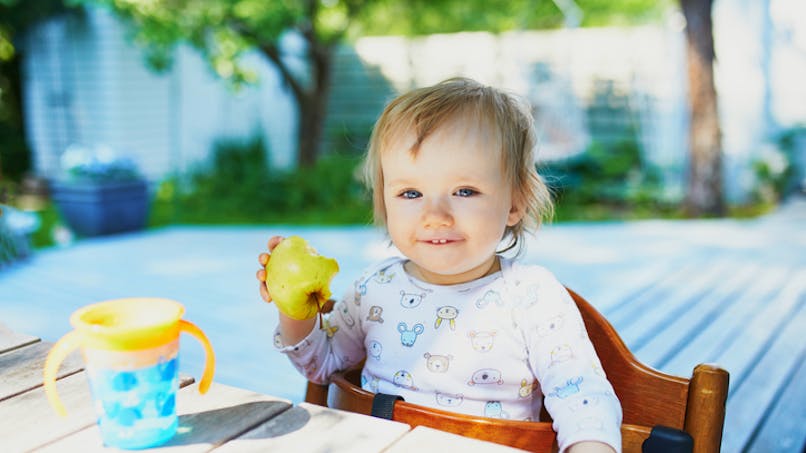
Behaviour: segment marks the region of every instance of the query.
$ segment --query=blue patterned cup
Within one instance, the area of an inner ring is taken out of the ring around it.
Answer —
[[[67,415],[57,393],[55,379],[59,365],[70,352],[80,347],[83,353],[102,438],[106,446],[127,449],[137,449],[157,446],[169,440],[177,432],[176,394],[178,387],[178,357],[180,332],[187,332],[200,340],[207,354],[207,362],[199,387],[201,394],[206,392],[212,380],[215,360],[212,348],[204,333],[192,323],[181,319],[185,309],[181,304],[167,299],[134,298],[102,302],[79,309],[70,317],[75,330],[62,337],[51,350],[46,361],[44,376],[45,389],[50,402],[60,415]]]

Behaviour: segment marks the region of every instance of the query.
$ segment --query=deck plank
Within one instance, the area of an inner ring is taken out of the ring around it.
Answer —
[[[669,276],[658,276],[657,282],[650,290],[645,292],[638,298],[621,305],[611,312],[605,313],[606,317],[617,329],[627,345],[631,347],[639,335],[646,330],[647,326],[643,325],[644,318],[648,316],[656,317],[656,312],[677,306],[703,289],[710,280],[716,278],[720,270],[720,266],[710,266],[704,272],[699,261],[698,264],[689,266]]]
[[[722,282],[703,294],[695,303],[688,303],[683,312],[665,319],[656,325],[652,335],[638,348],[633,351],[638,356],[648,365],[660,369],[664,368],[670,357],[676,354],[701,333],[706,327],[717,319],[720,312],[724,310],[738,299],[739,294],[744,291],[751,276],[757,274],[761,269],[760,265],[750,264],[740,267],[725,278]]]
[[[613,313],[632,303],[636,300],[643,300],[645,294],[649,293],[655,289],[661,281],[685,274],[695,269],[688,257],[671,257],[668,259],[649,262],[629,269],[629,285],[622,285],[616,284],[599,286],[588,294],[577,292],[595,305],[600,312],[609,316]]]
[[[765,345],[761,355],[755,360],[749,373],[736,381],[728,400],[726,412],[726,427],[723,439],[723,450],[728,452],[743,451],[756,429],[764,420],[765,415],[774,402],[779,390],[788,384],[787,377],[791,375],[791,371],[800,365],[798,361],[806,350],[806,345],[803,341],[803,331],[806,324],[806,296],[801,292],[794,298],[798,303],[785,313],[785,323],[780,326],[767,326],[779,332],[769,344]]]
[[[779,340],[783,335],[783,331],[786,326],[791,324],[792,317],[798,316],[800,307],[803,303],[804,293],[806,289],[806,279],[794,279],[788,281],[778,292],[765,300],[761,310],[756,312],[748,323],[742,325],[730,345],[714,360],[731,373],[731,380],[734,384],[729,390],[729,398],[736,392],[739,386],[758,364],[768,350],[771,344]],[[801,330],[805,324],[800,325]]]
[[[629,315],[620,316],[614,320],[622,338],[631,350],[636,350],[648,340],[649,336],[667,324],[681,308],[684,309],[691,305],[692,300],[701,299],[719,280],[731,264],[723,259],[715,262],[711,261],[704,267],[701,262],[699,270],[688,275],[683,276],[673,284],[660,287],[658,293],[651,295],[639,304],[634,305]]]
[[[790,452],[802,452],[806,447],[806,398],[806,357],[801,353],[801,357],[797,360],[800,364],[794,373],[785,379],[786,385],[778,395],[775,405],[765,416],[755,435],[747,449],[747,453]]]
[[[774,267],[762,270],[753,280],[753,284],[736,299],[721,310],[716,318],[674,355],[666,360],[663,371],[677,375],[690,377],[692,369],[699,363],[718,361],[719,354],[740,335],[744,325],[750,322],[754,315],[765,306],[771,295],[778,291],[779,287],[785,284],[790,276],[786,269]],[[731,375],[731,380],[735,383],[735,378]]]

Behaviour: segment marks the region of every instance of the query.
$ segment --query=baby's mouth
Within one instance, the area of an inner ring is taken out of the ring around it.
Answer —
[[[442,245],[446,245],[458,242],[459,241],[458,239],[446,238],[437,238],[433,239],[425,239],[420,242],[422,242],[426,244],[439,246]]]

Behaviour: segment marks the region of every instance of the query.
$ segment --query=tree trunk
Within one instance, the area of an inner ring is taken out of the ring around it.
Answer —
[[[311,59],[315,79],[310,90],[304,92],[303,96],[297,98],[299,107],[298,123],[298,163],[305,168],[314,165],[319,155],[319,149],[322,139],[327,106],[331,85],[332,45],[309,42]]]
[[[301,166],[309,167],[316,163],[319,152],[319,147],[323,133],[326,114],[327,103],[331,87],[332,57],[334,45],[319,43],[311,35],[306,37],[309,46],[308,55],[310,67],[314,80],[307,85],[298,80],[282,59],[278,48],[268,43],[261,46],[262,52],[274,65],[290,88],[298,107],[297,154],[297,163]]]
[[[690,147],[689,176],[685,207],[687,213],[692,216],[715,215],[723,215],[725,211],[723,192],[721,137],[717,106],[717,96],[714,84],[713,62],[714,58],[714,48],[712,30],[712,0],[680,0],[683,12],[686,19],[687,53],[689,88],[690,124],[689,141]]]

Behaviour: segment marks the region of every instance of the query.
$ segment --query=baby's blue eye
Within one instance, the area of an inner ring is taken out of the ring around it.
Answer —
[[[415,190],[406,190],[400,194],[400,197],[407,199],[413,199],[418,198],[421,196],[420,192],[419,192]]]
[[[475,195],[477,192],[475,190],[467,188],[463,188],[456,191],[455,194],[460,197],[469,197]]]

